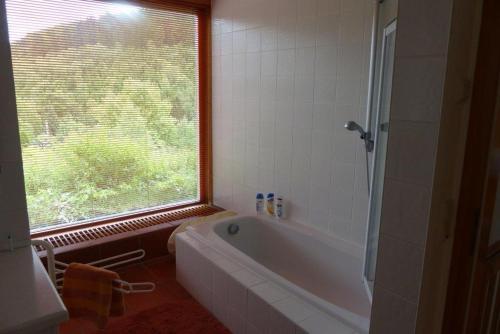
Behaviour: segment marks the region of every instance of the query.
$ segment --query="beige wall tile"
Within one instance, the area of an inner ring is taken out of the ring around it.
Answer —
[[[376,286],[375,285],[370,327],[370,333],[380,333],[387,334],[391,333],[404,334],[411,334],[415,332],[415,328],[417,305],[405,300],[394,294]]]

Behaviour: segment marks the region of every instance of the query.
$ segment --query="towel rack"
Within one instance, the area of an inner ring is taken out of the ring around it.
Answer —
[[[32,246],[40,246],[46,249],[47,255],[47,270],[51,280],[58,291],[62,289],[63,275],[66,269],[69,265],[63,262],[55,260],[54,250],[52,244],[44,240],[34,239],[31,242]],[[133,262],[144,258],[146,252],[142,249],[137,249],[139,250],[129,252],[88,263],[86,264],[105,269],[109,269],[121,265]],[[114,290],[127,294],[142,293],[146,293],[154,291],[156,287],[155,283],[149,282],[144,282],[130,283],[123,280],[115,279],[114,282],[117,283],[119,287],[113,287]]]

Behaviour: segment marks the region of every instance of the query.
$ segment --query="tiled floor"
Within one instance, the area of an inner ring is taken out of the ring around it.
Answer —
[[[73,319],[61,325],[60,330],[60,334],[104,334],[126,318],[131,315],[144,310],[153,308],[162,304],[167,300],[190,299],[192,298],[177,282],[175,278],[175,264],[173,258],[169,257],[163,257],[146,263],[131,266],[117,271],[122,279],[132,282],[139,282],[150,281],[156,283],[156,289],[153,293],[125,295],[126,311],[125,316],[110,319],[107,326],[107,330],[99,330],[90,322],[78,319]]]

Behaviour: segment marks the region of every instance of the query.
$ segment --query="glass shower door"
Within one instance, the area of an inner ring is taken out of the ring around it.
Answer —
[[[388,137],[393,70],[396,29],[396,21],[392,21],[384,30],[384,35],[382,46],[378,91],[376,110],[376,121],[374,129],[375,140],[374,157],[372,170],[368,225],[365,255],[365,281],[369,289],[373,292],[373,283],[375,276],[378,243],[379,237],[379,230],[381,215],[382,200]]]

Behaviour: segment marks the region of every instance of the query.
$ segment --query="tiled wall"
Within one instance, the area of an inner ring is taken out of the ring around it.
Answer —
[[[29,239],[29,226],[27,214],[20,146],[14,91],[14,85],[12,74],[10,52],[7,29],[7,24],[5,8],[5,2],[0,0],[0,79],[0,127],[0,250],[8,246],[7,238],[10,233],[16,245],[25,244]]]
[[[399,0],[398,27],[396,43],[390,127],[383,201],[379,248],[370,333],[414,333],[419,300],[432,191],[447,58],[448,43],[451,19],[452,0],[427,0],[421,1]]]
[[[214,190],[215,204],[244,213],[254,213],[256,192],[275,192],[285,198],[290,219],[309,224],[361,245],[365,236],[367,204],[366,172],[363,148],[358,136],[343,129],[343,123],[353,119],[364,125],[371,26],[373,0],[213,0],[213,100]]]

